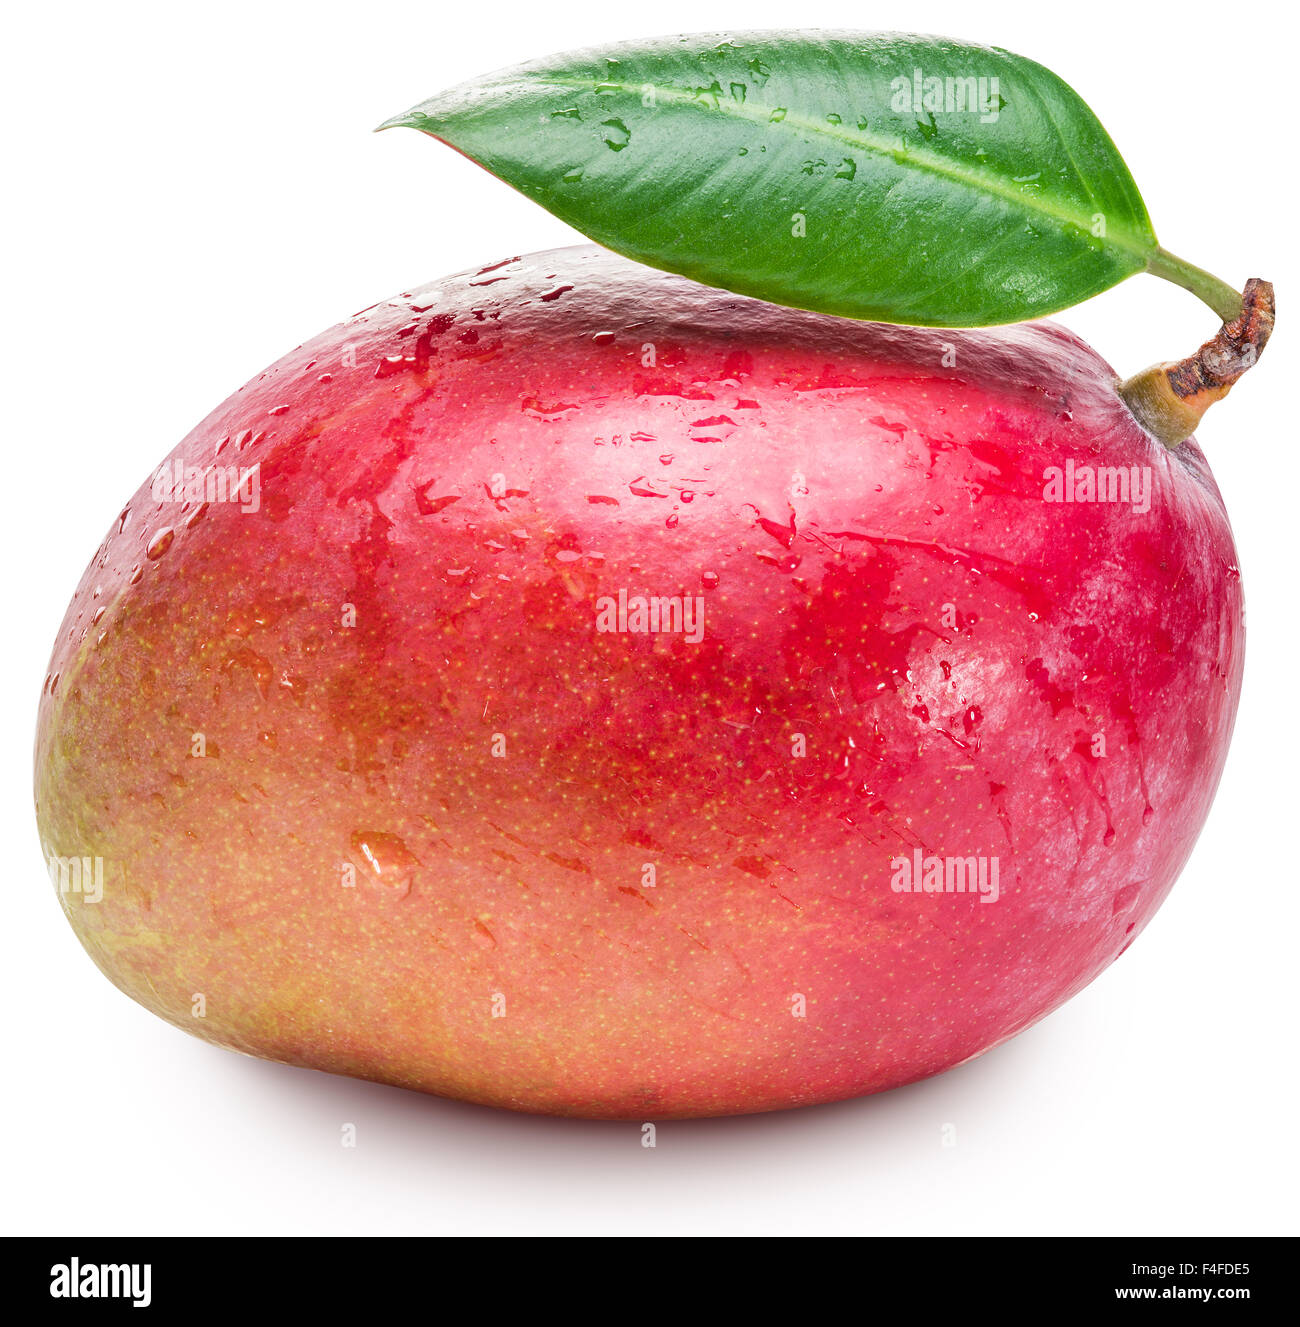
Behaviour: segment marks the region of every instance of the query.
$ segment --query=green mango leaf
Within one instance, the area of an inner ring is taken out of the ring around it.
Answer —
[[[1028,319],[1078,303],[1161,259],[1142,197],[1110,138],[1084,102],[1047,68],[1003,50],[937,38],[894,34],[768,32],[641,41],[547,58],[456,87],[379,126],[412,126],[456,148],[597,242],[642,262],[764,300],[856,318],[931,326],[980,326]]]

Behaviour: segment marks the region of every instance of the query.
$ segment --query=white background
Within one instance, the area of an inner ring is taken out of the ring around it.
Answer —
[[[837,0],[801,6],[755,0],[604,4],[257,3],[16,6],[5,19],[3,270],[5,577],[3,808],[8,870],[0,977],[4,1231],[50,1234],[205,1233],[1295,1233],[1297,867],[1297,433],[1295,343],[1300,320],[1293,123],[1297,31],[1281,7],[1091,2],[1087,5],[926,3],[926,30],[1017,49],[1056,70],[1089,101],[1126,156],[1165,245],[1239,286],[1251,274],[1276,281],[1282,327],[1262,364],[1199,430],[1237,530],[1249,609],[1247,683],[1226,777],[1194,858],[1160,914],[1124,958],[1059,1013],[996,1052],[945,1076],[880,1097],[772,1116],[660,1125],[656,1150],[643,1149],[638,1126],[522,1117],[241,1058],[184,1036],[117,993],[80,950],[47,883],[31,813],[30,750],[36,703],[54,633],[80,573],[124,499],[184,433],[232,390],[301,340],[374,300],[456,269],[580,238],[468,161],[411,132],[369,133],[378,121],[457,81],[554,50],[661,33],[790,26],[892,28],[922,21],[905,9]],[[1122,371],[1191,351],[1217,324],[1189,294],[1143,276],[1061,316]],[[341,1123],[357,1125],[356,1150],[340,1147]]]

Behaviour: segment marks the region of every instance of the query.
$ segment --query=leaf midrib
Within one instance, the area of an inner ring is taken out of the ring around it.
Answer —
[[[857,150],[891,158],[896,163],[899,149],[863,132],[810,119],[802,113],[764,102],[729,102],[720,98],[716,107],[704,106],[698,98],[670,85],[655,84],[655,95],[681,105],[698,107],[704,113],[720,113],[757,124],[768,124],[773,111],[784,109],[783,123],[791,123],[808,133]],[[919,162],[924,170],[985,195],[993,195],[1028,214],[1040,216],[1073,226],[1086,233],[1093,220],[1066,210],[1042,205],[1042,200],[1033,203],[1034,196],[1011,190],[998,178],[962,169],[946,159],[932,155],[926,148],[908,146],[906,151],[909,162]],[[1128,252],[1145,264],[1156,247],[1154,242],[1144,242],[1121,231],[1121,237],[1109,233],[1104,240]],[[539,81],[577,90],[592,90],[592,79],[573,79],[550,74],[539,77]],[[623,93],[639,96],[641,84],[635,87],[614,79],[604,79],[601,86],[616,87]]]

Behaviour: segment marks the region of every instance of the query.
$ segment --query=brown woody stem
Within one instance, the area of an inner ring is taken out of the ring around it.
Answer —
[[[1241,312],[1223,324],[1218,333],[1187,359],[1154,365],[1121,382],[1116,389],[1140,425],[1171,449],[1189,437],[1210,405],[1224,397],[1239,378],[1255,363],[1271,335],[1275,318],[1274,290],[1270,282],[1252,277],[1241,296]]]

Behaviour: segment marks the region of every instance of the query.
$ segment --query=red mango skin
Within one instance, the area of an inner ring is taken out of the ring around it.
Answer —
[[[261,508],[156,502],[146,481],[113,524],[67,610],[41,700],[36,761],[39,830],[46,855],[103,857],[103,900],[61,893],[64,912],[97,965],[126,994],[184,1030],[256,1056],[523,1111],[627,1119],[728,1115],[850,1098],[926,1078],[988,1050],[1057,1008],[1126,950],[1165,897],[1204,823],[1225,759],[1243,672],[1243,600],[1228,517],[1197,443],[1169,451],[1139,428],[1114,393],[1115,374],[1086,344],[1054,324],[953,332],[861,324],[760,304],[580,246],[496,263],[378,304],[293,351],[218,407],[172,454],[193,466],[260,466]],[[701,596],[704,635],[599,632],[598,599],[619,594]],[[894,891],[896,859],[923,854],[998,857],[1001,896]],[[1046,469],[1082,465],[1150,467],[1150,506],[1044,501]]]

